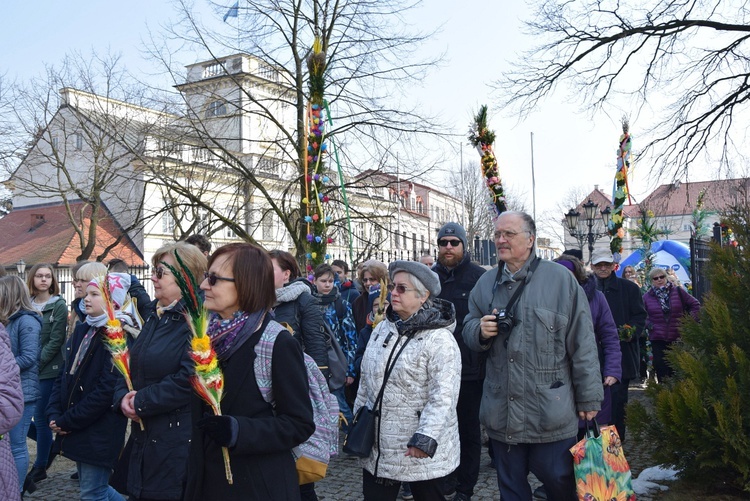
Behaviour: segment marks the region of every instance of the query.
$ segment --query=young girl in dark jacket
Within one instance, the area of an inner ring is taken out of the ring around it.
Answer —
[[[123,499],[108,483],[113,466],[123,446],[127,419],[113,411],[112,404],[115,386],[122,377],[115,367],[103,340],[107,317],[103,298],[98,286],[106,277],[96,277],[87,285],[84,303],[87,315],[84,322],[76,327],[66,346],[64,370],[55,381],[47,410],[48,424],[57,437],[52,450],[76,462],[80,485],[81,499],[118,500]],[[129,275],[116,273],[107,276],[115,308],[121,307],[126,303]],[[139,327],[133,316],[120,309],[116,309],[116,313],[121,322],[129,327]]]

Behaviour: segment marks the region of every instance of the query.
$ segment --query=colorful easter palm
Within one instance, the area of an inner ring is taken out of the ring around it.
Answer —
[[[207,333],[208,323],[208,312],[203,303],[203,299],[199,293],[199,282],[182,260],[176,250],[175,257],[179,265],[179,269],[164,262],[160,263],[169,269],[181,290],[187,311],[186,318],[192,334],[190,355],[195,364],[195,373],[191,378],[191,383],[195,391],[211,408],[215,415],[221,415],[220,402],[223,394],[224,380],[217,356],[211,345],[211,341]],[[222,447],[226,478],[229,484],[233,484],[233,479],[228,451],[227,447]]]

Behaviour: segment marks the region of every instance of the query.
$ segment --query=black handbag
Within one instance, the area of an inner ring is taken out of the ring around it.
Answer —
[[[375,441],[376,431],[376,417],[380,418],[380,406],[383,397],[385,386],[398,358],[412,337],[408,337],[391,362],[395,348],[391,353],[387,362],[383,382],[380,389],[372,409],[365,405],[359,408],[350,426],[349,431],[344,443],[343,448],[344,453],[363,458],[367,458],[371,453]]]
[[[368,458],[374,445],[375,433],[375,417],[379,415],[379,411],[373,411],[364,404],[356,413],[351,424],[343,446],[343,451],[347,454],[363,458]]]

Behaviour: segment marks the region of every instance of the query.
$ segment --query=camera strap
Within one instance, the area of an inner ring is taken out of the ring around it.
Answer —
[[[516,302],[519,298],[524,288],[531,278],[533,273],[538,266],[541,260],[539,257],[535,257],[529,267],[529,271],[519,286],[515,291],[505,308],[505,311],[509,313],[512,312],[512,309]],[[502,269],[499,265],[497,282],[498,284],[502,275]]]

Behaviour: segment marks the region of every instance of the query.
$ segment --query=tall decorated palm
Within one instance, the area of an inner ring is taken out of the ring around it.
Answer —
[[[491,194],[491,205],[496,217],[507,210],[505,193],[499,173],[497,160],[494,153],[493,146],[495,139],[495,135],[494,131],[489,130],[487,120],[487,106],[482,104],[470,127],[469,138],[470,143],[477,148],[481,158],[480,160],[482,172],[485,179],[485,183]]]
[[[611,239],[610,244],[610,249],[613,254],[615,261],[619,263],[622,251],[622,242],[625,235],[625,230],[623,226],[624,217],[623,212],[626,198],[631,205],[628,181],[628,173],[631,166],[631,157],[632,139],[629,132],[629,123],[626,117],[622,119],[622,128],[623,132],[619,139],[619,145],[617,153],[617,166],[614,181],[612,200],[613,200],[613,209],[609,224],[608,231]]]
[[[303,201],[306,207],[304,219],[306,226],[306,253],[308,274],[318,264],[322,263],[327,257],[326,252],[328,244],[334,241],[327,234],[327,225],[330,219],[325,210],[329,200],[324,188],[330,182],[324,158],[327,152],[325,125],[330,112],[324,99],[326,60],[326,54],[320,37],[316,36],[307,63],[309,74],[309,86],[310,94],[307,115],[308,135],[306,148],[307,152],[305,164],[305,191]]]

